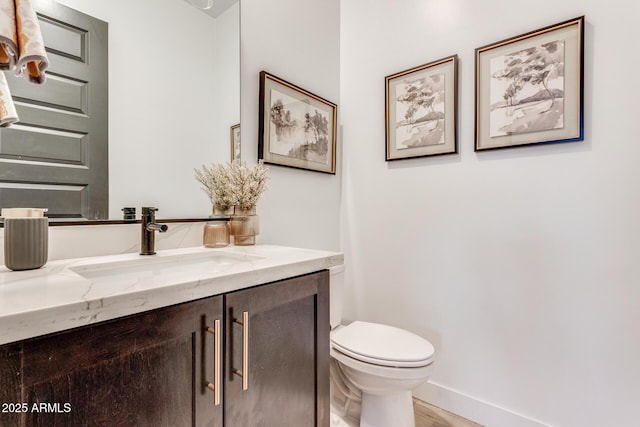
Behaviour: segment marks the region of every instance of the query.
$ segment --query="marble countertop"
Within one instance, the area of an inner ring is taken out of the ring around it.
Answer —
[[[126,254],[52,261],[38,270],[12,271],[0,265],[0,344],[4,344],[189,301],[317,271],[344,263],[342,253],[266,245],[238,247],[234,246],[218,249],[199,247],[159,251],[153,256]],[[180,258],[190,262],[199,262],[205,258],[221,259],[215,268],[195,267],[188,270],[141,277],[140,271],[148,264],[150,269],[165,262],[176,263]],[[126,273],[115,276],[102,275],[101,271],[116,265]]]

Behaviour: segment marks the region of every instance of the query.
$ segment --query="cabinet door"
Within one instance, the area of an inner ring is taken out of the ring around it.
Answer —
[[[228,294],[225,303],[226,310],[225,427],[263,427],[281,426],[286,427],[329,426],[329,351],[328,272],[324,271]],[[241,371],[243,378],[235,372]]]
[[[25,409],[22,404],[20,376],[21,378],[21,345],[14,345],[0,346],[0,426],[20,426],[21,414]]]
[[[206,387],[208,382],[214,383],[214,338],[206,329],[222,318],[222,297],[215,297],[165,308],[121,319],[24,342],[22,352],[23,357],[22,380],[25,401],[33,409],[23,415],[21,426],[171,426],[222,426],[222,404],[214,406],[213,392]]]

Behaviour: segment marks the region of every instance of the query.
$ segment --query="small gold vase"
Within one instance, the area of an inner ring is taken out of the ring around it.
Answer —
[[[205,223],[203,234],[203,245],[208,248],[219,248],[228,246],[230,243],[230,231],[229,216],[233,211],[233,207],[229,207],[214,205],[213,208],[213,214],[209,217],[213,219]]]
[[[240,246],[255,245],[255,236],[259,234],[259,217],[256,213],[256,207],[254,206],[244,208],[236,205],[234,213],[231,217],[231,233],[234,237],[234,244]]]

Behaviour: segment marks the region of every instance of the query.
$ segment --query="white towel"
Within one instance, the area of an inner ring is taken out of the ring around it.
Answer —
[[[7,127],[11,125],[19,120],[9,89],[4,72],[0,71],[0,127]]]
[[[18,58],[19,53],[18,46],[18,40],[16,28],[15,9],[15,5],[14,0],[0,0],[0,70],[9,70],[15,68]]]
[[[0,70],[15,70],[17,76],[23,75],[27,81],[37,84],[43,84],[46,79],[45,71],[48,67],[49,63],[46,53],[39,22],[30,0],[0,0]],[[6,127],[18,121],[17,113],[8,86],[5,75],[0,71],[0,127]]]
[[[40,27],[37,17],[30,0],[15,0],[16,25],[18,42],[19,55],[16,67],[16,75],[24,74],[28,81],[38,84],[43,84],[46,78],[44,71],[48,68],[49,62],[47,57]]]
[[[47,57],[40,27],[37,17],[30,0],[0,0],[0,70],[6,70],[15,69],[17,75],[24,75],[29,82],[41,84],[46,80],[44,71],[48,68],[49,62]]]

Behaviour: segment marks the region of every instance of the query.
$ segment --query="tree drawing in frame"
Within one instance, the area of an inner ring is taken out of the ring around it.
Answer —
[[[408,79],[396,87],[397,102],[395,130],[396,136],[396,146],[398,150],[438,144],[444,144],[445,100],[445,74],[435,74],[415,79]]]
[[[333,174],[335,174],[335,161],[337,106],[330,102],[262,70],[260,74],[260,109],[258,157],[266,163]]]
[[[392,160],[457,153],[456,133],[457,123],[457,54],[391,75],[385,78],[386,90],[386,161]]]
[[[475,151],[541,144],[546,144],[584,140],[584,16],[576,18],[481,47],[476,49],[475,69]]]
[[[272,88],[271,92],[270,125],[270,152],[276,154],[326,165],[328,164],[329,126],[329,119],[328,114],[311,106],[308,99],[297,100]]]
[[[490,126],[490,136],[492,137],[564,128],[564,40],[556,40],[491,59],[491,73],[490,96],[491,101]]]

